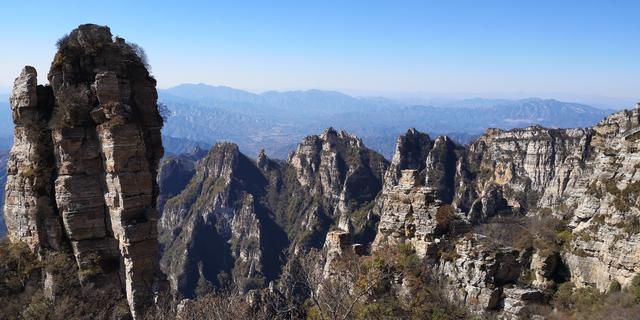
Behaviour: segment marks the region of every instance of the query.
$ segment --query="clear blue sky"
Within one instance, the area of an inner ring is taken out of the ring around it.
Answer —
[[[145,47],[160,88],[188,82],[230,86],[254,91],[319,88],[356,92],[397,93],[475,93],[488,96],[503,93],[534,95],[572,94],[640,99],[640,1],[532,1],[523,0],[495,1],[335,1],[229,1],[225,2],[145,1],[3,1],[0,19],[0,37],[3,42],[0,59],[0,92],[6,92],[22,66],[28,64],[36,66],[43,82],[54,52],[56,39],[80,24],[89,22],[109,25],[113,33]]]

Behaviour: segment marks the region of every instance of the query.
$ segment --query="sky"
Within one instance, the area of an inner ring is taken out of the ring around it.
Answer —
[[[109,25],[112,33],[144,47],[159,87],[165,88],[184,83],[203,83],[229,86],[252,91],[322,89],[365,95],[424,97],[439,95],[457,96],[508,97],[513,98],[535,96],[620,103],[640,100],[640,1],[539,0],[381,1],[338,0],[312,1],[80,1],[3,1],[0,16],[0,37],[3,41],[0,57],[0,93],[7,93],[23,65],[34,65],[39,72],[39,83],[46,83],[46,73],[55,52],[55,41],[81,23]]]

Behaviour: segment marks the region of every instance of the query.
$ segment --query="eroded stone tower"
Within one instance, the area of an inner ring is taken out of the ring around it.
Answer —
[[[59,41],[59,48],[48,75],[50,86],[37,85],[37,75],[34,67],[25,67],[17,79],[10,99],[15,127],[15,138],[8,165],[8,179],[6,187],[5,217],[11,241],[25,241],[34,251],[71,249],[79,268],[81,281],[91,281],[91,277],[111,278],[122,285],[134,317],[150,302],[162,276],[158,266],[158,248],[156,222],[159,216],[155,206],[159,188],[155,180],[159,159],[164,155],[160,132],[163,122],[157,107],[156,81],[150,76],[145,64],[144,53],[138,47],[112,35],[108,27],[83,24]]]

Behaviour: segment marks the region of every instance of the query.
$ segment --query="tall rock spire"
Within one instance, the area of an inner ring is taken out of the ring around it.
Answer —
[[[108,27],[93,25],[81,25],[58,43],[59,47],[48,76],[51,87],[36,86],[36,70],[27,66],[16,82],[11,100],[16,136],[10,159],[5,209],[11,241],[26,241],[34,250],[44,247],[57,248],[63,237],[69,243],[79,267],[82,281],[91,281],[88,270],[101,270],[97,276],[121,280],[134,318],[150,302],[161,275],[158,264],[157,219],[156,201],[158,188],[155,178],[159,161],[163,154],[160,130],[163,123],[157,108],[156,82],[146,70],[144,53],[139,47],[120,38],[114,40]]]

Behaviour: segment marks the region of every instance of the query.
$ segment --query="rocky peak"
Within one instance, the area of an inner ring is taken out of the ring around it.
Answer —
[[[174,290],[187,297],[193,297],[202,283],[218,286],[226,285],[225,281],[233,281],[242,291],[259,287],[259,283],[274,279],[278,272],[280,255],[287,240],[283,231],[274,223],[272,213],[262,205],[268,184],[267,179],[254,162],[241,153],[236,145],[231,143],[218,143],[212,147],[206,156],[197,163],[194,174],[184,190],[166,202],[161,222],[161,240],[165,248],[161,264],[164,272],[168,275]]]
[[[319,136],[307,136],[291,155],[288,162],[294,167],[299,182],[303,187],[308,188],[311,194],[325,198],[329,205],[338,208],[338,213],[343,212],[350,198],[355,196],[372,200],[381,188],[382,176],[387,166],[386,160],[380,155],[366,148],[360,139],[345,132],[339,133],[332,128],[328,128]],[[361,187],[357,192],[350,186],[357,185]]]
[[[397,139],[395,151],[388,169],[385,174],[384,181],[384,189],[388,188],[397,184],[401,176],[401,171],[405,169],[413,169],[418,171],[422,179],[424,179],[423,171],[426,165],[426,158],[434,143],[427,134],[420,132],[413,128],[411,128]]]
[[[264,149],[261,149],[256,159],[256,162],[257,166],[261,168],[265,166],[266,165],[268,160],[269,160]]]
[[[256,159],[256,163],[257,167],[266,172],[267,171],[273,170],[277,168],[278,167],[278,163],[272,159],[268,157],[264,149],[261,149],[261,150]]]
[[[224,142],[225,143],[219,143],[213,146],[205,158],[204,158],[201,166],[204,170],[204,175],[208,177],[214,177],[218,179],[224,179],[224,183],[229,183],[239,160],[240,154],[238,146],[236,144]]]
[[[439,198],[446,203],[451,203],[455,194],[455,185],[456,165],[458,158],[463,152],[463,148],[446,136],[440,136],[435,141],[427,156],[425,168],[425,185],[432,188],[437,191]]]
[[[437,192],[442,201],[452,203],[455,193],[455,186],[456,166],[458,161],[458,157],[462,155],[464,148],[456,143],[447,136],[441,136],[432,141],[427,134],[419,132],[412,128],[407,131],[407,133],[399,137],[396,145],[396,149],[389,167],[385,174],[385,190],[389,189],[397,185],[402,175],[402,171],[406,169],[415,170],[421,183],[431,188]]]
[[[327,140],[333,137],[337,137],[339,132],[332,127],[328,127],[330,128],[326,128],[320,135],[319,138],[322,140]]]
[[[11,100],[14,119],[16,124],[14,145],[9,163],[5,213],[11,241],[25,241],[35,248],[60,248],[63,241],[69,241],[84,283],[95,278],[112,278],[111,285],[121,284],[135,318],[150,303],[154,292],[159,286],[158,251],[156,232],[158,187],[155,180],[158,163],[163,154],[160,132],[163,123],[157,109],[155,82],[146,69],[140,49],[121,40],[113,41],[109,28],[95,25],[82,25],[61,40],[48,76],[51,87],[36,86],[36,70],[27,66],[17,80]]]

